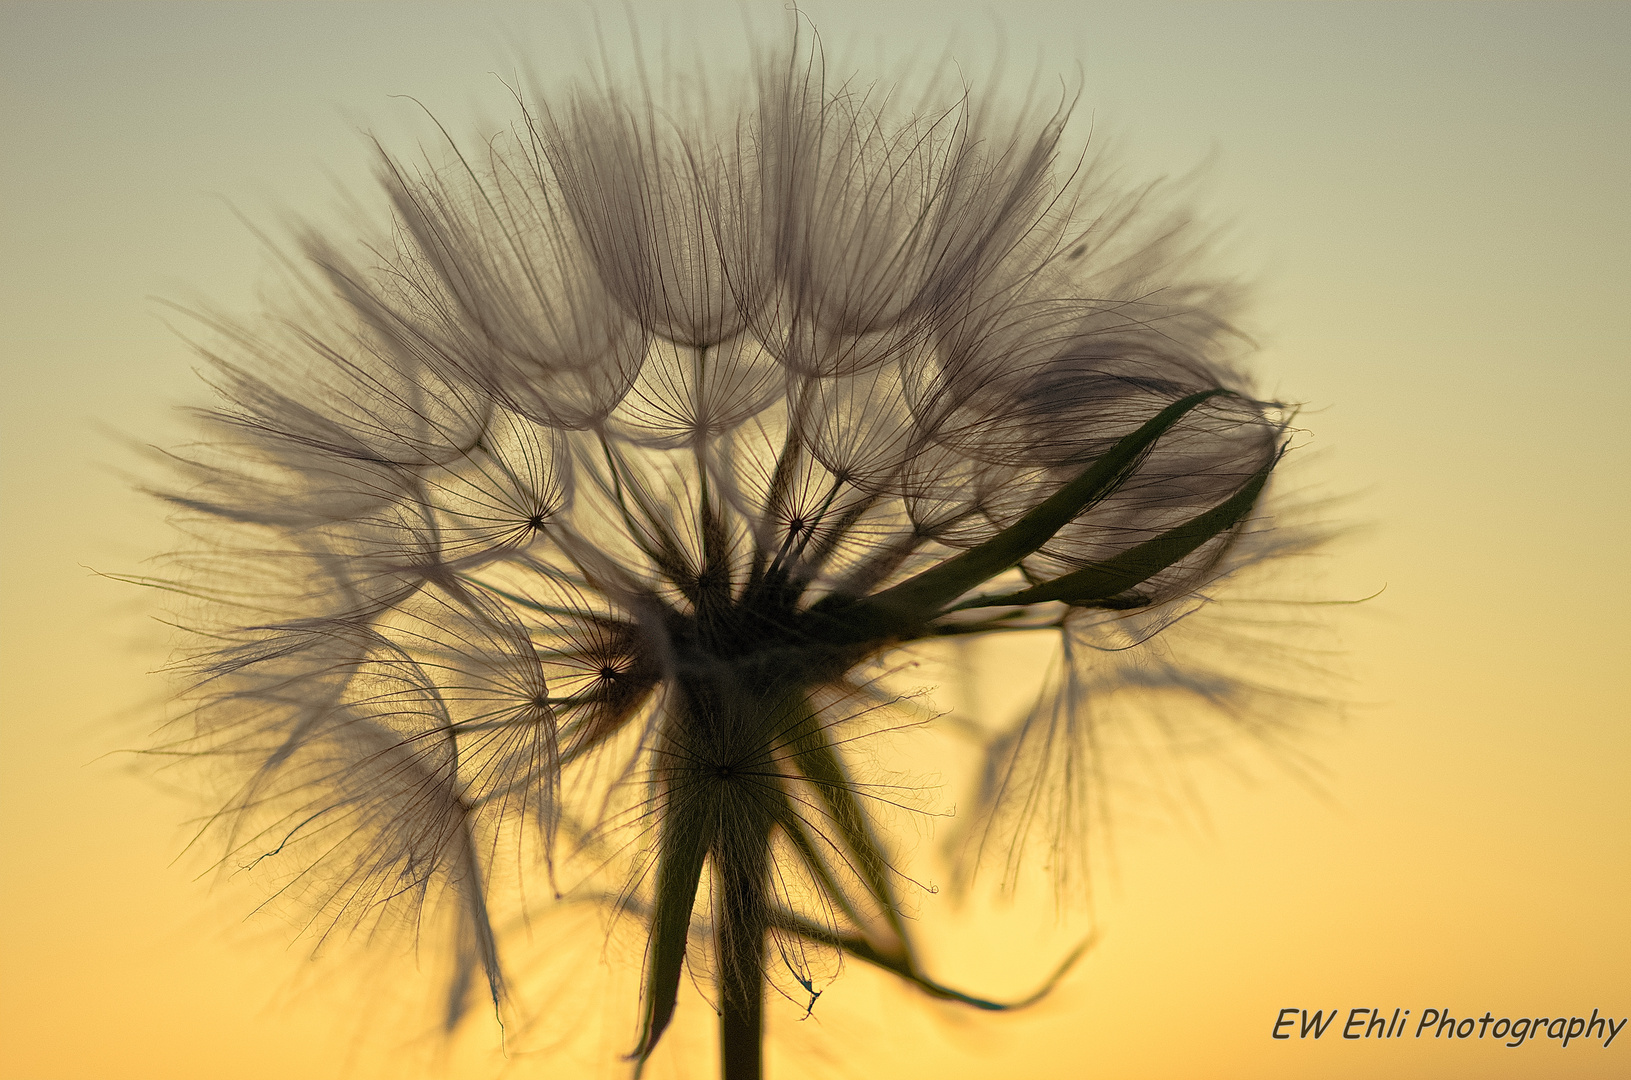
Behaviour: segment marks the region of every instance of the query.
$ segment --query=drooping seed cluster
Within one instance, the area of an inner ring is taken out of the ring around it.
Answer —
[[[898,884],[874,810],[894,796],[853,776],[853,739],[891,723],[878,672],[919,641],[1019,631],[1064,641],[1067,660],[1034,712],[994,740],[974,827],[1059,826],[1058,845],[1081,823],[1098,709],[1141,688],[1225,702],[1230,688],[1173,660],[1148,639],[1241,565],[1273,551],[1258,503],[1285,442],[1285,415],[1251,396],[1233,365],[1232,287],[1193,275],[1191,232],[1146,189],[1123,190],[1097,159],[1059,155],[1069,109],[1004,113],[968,99],[908,110],[885,89],[834,82],[796,47],[763,63],[741,112],[665,111],[656,99],[592,87],[526,111],[508,135],[433,165],[381,155],[380,177],[394,211],[391,241],[362,256],[310,235],[305,297],[255,322],[209,318],[203,340],[220,396],[166,495],[195,539],[185,554],[192,729],[184,744],[232,763],[236,787],[220,820],[237,863],[264,860],[328,922],[362,922],[444,901],[462,912],[452,1019],[478,972],[500,999],[504,973],[489,908],[494,875],[511,872],[570,891],[556,869],[576,854],[622,877],[606,897],[650,925],[640,1055],[668,1024],[682,965],[709,970],[724,1003],[756,994],[761,971],[812,993],[825,956],[847,953],[963,1001],[922,972],[900,914]],[[1137,666],[1105,647],[1144,641]]]

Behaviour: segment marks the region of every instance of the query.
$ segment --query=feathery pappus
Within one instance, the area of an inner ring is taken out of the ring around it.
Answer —
[[[1036,708],[988,740],[984,778],[959,823],[967,859],[1044,843],[1062,874],[1082,841],[1095,741],[1107,703],[1169,692],[1230,711],[1231,673],[1191,669],[1161,645],[1164,632],[1238,572],[1300,546],[1263,508],[1289,438],[1290,409],[1255,397],[1240,365],[1236,286],[1198,271],[1195,230],[1150,187],[1124,188],[1100,157],[1062,147],[1072,101],[1007,109],[966,92],[906,104],[897,90],[835,78],[807,40],[765,53],[730,109],[594,82],[522,107],[507,133],[434,162],[379,153],[378,175],[391,207],[390,235],[362,250],[306,234],[302,293],[258,319],[202,316],[218,404],[200,413],[201,440],[172,455],[179,477],[162,492],[191,538],[172,587],[188,594],[184,748],[233,776],[234,793],[214,823],[236,863],[267,863],[324,928],[450,905],[459,915],[448,1024],[477,992],[506,1002],[504,943],[491,912],[494,877],[515,874],[553,897],[588,889],[645,927],[643,993],[629,1021],[636,1069],[670,1026],[687,967],[713,992],[727,1080],[760,1077],[766,987],[809,1001],[843,956],[885,969],[939,998],[1005,1008],[935,981],[914,946],[882,809],[906,797],[860,776],[856,747],[903,722],[886,673],[925,643],[1024,633],[1064,651]]]

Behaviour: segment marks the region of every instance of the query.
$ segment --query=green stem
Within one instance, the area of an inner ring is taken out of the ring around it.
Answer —
[[[761,936],[759,947],[753,949],[752,967],[726,980],[721,989],[720,1043],[722,1080],[762,1080],[763,1074],[763,953]]]
[[[768,933],[766,889],[770,862],[770,822],[767,816],[762,818],[744,846],[732,851],[716,851],[718,985],[720,1016],[721,1072],[723,1080],[763,1080],[763,1023],[765,947]]]

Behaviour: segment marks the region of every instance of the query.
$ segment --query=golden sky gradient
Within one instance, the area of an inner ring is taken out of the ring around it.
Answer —
[[[1348,717],[1313,726],[1302,741],[1315,781],[1248,754],[1246,772],[1201,764],[1180,814],[1130,813],[1095,884],[1092,911],[1056,926],[1044,897],[987,913],[926,895],[919,906],[931,960],[949,983],[1017,993],[1091,924],[1102,939],[1050,1000],[1020,1016],[967,1016],[851,965],[808,1020],[773,1006],[770,1076],[986,1078],[1602,1077],[1631,1075],[1631,1030],[1605,1051],[1600,1042],[1270,1039],[1279,1009],[1445,1008],[1457,1016],[1631,1015],[1631,696],[1627,678],[1631,356],[1631,7],[1621,4],[1011,3],[995,21],[980,3],[810,1],[803,10],[859,64],[911,54],[987,57],[1000,29],[1010,82],[1082,76],[1081,129],[1116,136],[1136,174],[1182,173],[1210,155],[1203,203],[1233,227],[1232,259],[1261,283],[1253,321],[1266,391],[1308,403],[1302,480],[1312,492],[1352,496],[1336,513],[1361,527],[1329,552],[1317,595],[1376,600],[1333,610]],[[624,1076],[636,1018],[629,985],[599,974],[602,957],[629,953],[581,912],[538,923],[539,1033],[512,1033],[507,1064],[487,1023],[441,1049],[426,1035],[414,967],[345,942],[321,951],[278,914],[251,917],[253,887],[199,877],[204,863],[181,853],[196,805],[130,755],[163,717],[165,635],[150,595],[97,574],[134,572],[170,543],[160,510],[130,488],[139,460],[120,440],[176,442],[175,405],[205,401],[192,358],[155,298],[250,306],[266,260],[241,220],[332,214],[336,181],[375,208],[360,128],[415,133],[413,95],[455,129],[478,113],[500,117],[517,47],[546,76],[578,71],[582,5],[10,2],[0,7],[3,198],[0,595],[0,1077],[22,1080],[258,1080],[440,1074],[452,1077]],[[653,42],[668,28],[740,56],[743,18],[775,26],[782,3],[666,5],[639,0],[629,10]],[[693,994],[649,1076],[710,1076],[711,1019]]]

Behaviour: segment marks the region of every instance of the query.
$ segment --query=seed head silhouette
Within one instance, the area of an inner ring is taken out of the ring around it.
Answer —
[[[1005,109],[965,93],[908,107],[893,90],[834,78],[808,40],[762,55],[737,112],[598,82],[521,110],[509,132],[439,163],[377,158],[393,219],[388,241],[361,252],[306,234],[304,292],[257,321],[205,317],[218,404],[200,414],[201,440],[174,455],[181,478],[163,492],[191,536],[180,586],[190,595],[186,746],[235,778],[235,793],[213,824],[237,862],[269,861],[325,928],[451,905],[459,914],[447,1023],[456,1023],[477,985],[502,1010],[509,991],[491,907],[494,876],[515,872],[554,897],[589,890],[644,927],[643,992],[628,1014],[636,1071],[669,1028],[687,967],[714,998],[727,1080],[759,1077],[767,987],[811,999],[843,956],[885,969],[934,996],[989,1010],[1011,1006],[948,988],[926,971],[903,912],[903,882],[882,812],[910,796],[864,778],[856,755],[911,713],[885,676],[927,642],[1021,633],[1065,650],[1037,707],[987,743],[984,780],[958,823],[964,861],[1008,858],[1041,841],[1062,874],[1079,848],[1104,703],[1159,689],[1228,708],[1229,675],[1186,667],[1159,637],[1243,569],[1287,549],[1262,504],[1288,438],[1289,410],[1254,396],[1236,361],[1247,343],[1231,326],[1239,290],[1198,270],[1196,233],[1149,188],[1125,188],[1097,155],[1060,150],[1071,103]]]

